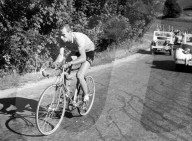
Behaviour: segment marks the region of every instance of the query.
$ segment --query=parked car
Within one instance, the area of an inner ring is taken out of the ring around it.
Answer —
[[[152,41],[150,49],[152,54],[154,54],[158,51],[164,51],[169,52],[170,55],[174,54],[173,53],[174,38],[174,34],[173,32],[159,31],[154,31],[153,37],[153,41]]]
[[[182,66],[180,65],[188,66],[192,66],[192,34],[187,34],[185,33],[183,38],[183,42],[180,46],[180,47],[175,50],[174,58],[176,66],[176,69],[178,69]]]

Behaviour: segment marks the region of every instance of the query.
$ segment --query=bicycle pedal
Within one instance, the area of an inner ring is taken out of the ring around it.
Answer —
[[[87,95],[92,96],[94,94],[89,94]]]
[[[56,108],[55,107],[55,112],[59,112],[64,108],[60,106]]]
[[[70,105],[66,107],[67,112],[68,111],[72,111],[73,109],[73,105]]]
[[[83,109],[86,113],[87,109],[87,103],[85,102],[83,102],[83,104],[81,108],[82,108],[82,111]]]
[[[76,107],[80,107],[81,103],[82,104],[84,103],[81,101],[78,102],[73,105]]]

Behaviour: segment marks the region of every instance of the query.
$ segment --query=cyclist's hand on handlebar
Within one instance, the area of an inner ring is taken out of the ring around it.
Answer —
[[[44,67],[43,69],[42,67],[41,72],[43,77],[45,77],[49,78],[49,75]]]
[[[64,70],[65,69],[69,68],[72,64],[70,63],[72,62],[69,62],[63,65]]]
[[[61,63],[57,62],[53,62],[52,66],[51,67],[55,69],[56,67],[56,69],[60,67],[61,65]]]

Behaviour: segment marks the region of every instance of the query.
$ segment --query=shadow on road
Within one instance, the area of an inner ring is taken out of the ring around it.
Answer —
[[[104,107],[105,107],[106,97],[107,99],[108,84],[106,85],[104,85],[98,82],[94,82],[96,83],[96,93],[95,98],[92,109],[91,110],[88,115],[84,116],[79,116],[78,110],[76,109],[71,112],[72,113],[67,112],[61,126],[63,130],[65,130],[69,132],[82,132],[89,129],[90,128],[95,124],[101,115]],[[62,133],[62,130],[61,131]]]
[[[32,99],[23,98],[19,97],[12,97],[10,98],[4,98],[0,99],[0,114],[8,114],[12,115],[16,113],[17,112],[22,112],[26,111],[35,112],[36,110],[37,105],[37,101]]]
[[[152,68],[157,69],[159,69],[167,71],[175,71],[175,64],[173,60],[163,60],[157,61],[159,60],[154,60],[152,64]]]
[[[168,133],[172,136],[182,139],[186,140],[186,135],[191,137],[190,133],[185,132],[185,134],[180,134],[173,131],[186,130],[186,128],[192,128],[188,126],[190,125],[191,127],[192,115],[192,76],[188,73],[191,73],[190,69],[187,67],[180,71],[179,72],[175,70],[175,64],[173,60],[167,60],[166,57],[160,60],[158,56],[155,61],[153,59],[152,67],[149,79],[145,98],[143,102],[143,109],[140,122],[143,127],[148,131],[155,133],[160,133],[159,135],[167,140],[171,140],[168,135],[162,133]]]
[[[192,73],[192,67],[190,66],[181,65],[178,70],[178,68],[176,68],[175,62],[172,60],[162,60],[164,61],[160,60],[162,61],[155,60],[154,62],[153,60],[152,68],[159,69],[167,71],[179,72],[184,73]]]
[[[137,52],[137,53],[142,54],[151,54],[151,52],[147,50],[141,49],[140,48]]]
[[[189,92],[189,97],[185,94],[181,92],[174,92],[168,91],[163,92],[163,93],[157,90],[156,89],[155,91],[153,87],[150,88],[148,87],[147,93],[144,104],[141,121],[140,121],[144,128],[148,131],[150,131],[156,133],[160,133],[176,131],[180,129],[184,129],[185,128],[189,125],[191,124],[192,116],[192,107],[191,109],[192,103],[192,98],[190,93]],[[176,137],[177,135],[172,134]]]
[[[149,50],[143,49],[139,49],[137,52],[137,53],[142,54],[151,54],[151,51]],[[169,53],[164,51],[158,51],[160,52],[155,52],[155,55],[160,55],[169,56]]]
[[[7,129],[13,133],[20,135],[29,136],[38,136],[39,133],[36,132],[37,130],[35,123],[35,113],[37,105],[37,101],[36,100],[19,97],[12,97],[8,98],[4,98],[0,99],[0,115],[1,113],[2,117],[6,117],[5,120],[1,120],[1,122],[5,122],[5,125]]]

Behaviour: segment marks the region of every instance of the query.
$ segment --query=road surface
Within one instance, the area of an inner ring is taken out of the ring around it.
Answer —
[[[66,114],[60,128],[53,134],[49,136],[41,136],[36,127],[34,117],[34,113],[39,95],[45,87],[51,83],[46,80],[32,86],[13,90],[1,91],[0,102],[0,137],[1,141],[10,141],[14,140],[23,141],[50,141],[54,140],[61,141],[192,141],[192,91],[191,87],[192,79],[191,70],[188,68],[179,72],[175,70],[175,66],[173,61],[173,57],[163,53],[154,56],[150,55],[148,51],[144,50],[140,50],[137,54],[133,55],[121,60],[116,60],[111,64],[94,68],[88,73],[94,77],[96,84],[96,96],[93,107],[88,116],[78,117],[76,111]]]

